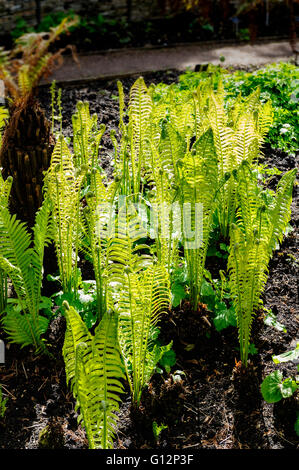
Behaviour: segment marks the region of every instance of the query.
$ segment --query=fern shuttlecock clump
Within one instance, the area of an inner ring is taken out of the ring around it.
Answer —
[[[26,225],[18,220],[15,215],[11,215],[7,207],[2,207],[0,211],[0,268],[10,279],[17,295],[18,303],[15,308],[7,310],[2,318],[2,325],[11,342],[16,343],[22,346],[34,345],[36,352],[46,352],[45,344],[41,336],[46,330],[49,322],[48,318],[40,314],[41,294],[43,275],[44,248],[49,245],[52,237],[52,225],[51,214],[52,208],[50,200],[46,199],[37,213],[33,230],[33,235],[31,236]]]
[[[79,167],[84,164],[91,168],[97,167],[98,161],[98,156],[100,142],[106,128],[104,124],[98,127],[97,122],[97,114],[90,115],[89,106],[89,102],[78,102],[76,112],[72,115],[73,135],[73,143],[75,166]]]
[[[80,193],[87,169],[87,165],[83,165],[80,169],[75,169],[73,157],[62,135],[59,136],[51,158],[51,163],[45,177],[45,181],[46,193],[51,200],[53,204],[54,240],[63,291],[66,293],[72,293],[76,295],[78,284],[79,275],[78,270],[78,259],[80,226],[79,222],[80,214]]]
[[[134,273],[130,269],[126,269],[125,274],[127,279],[125,287],[121,293],[119,302],[116,306],[120,316],[119,325],[119,331],[120,343],[125,363],[132,394],[132,399],[134,406],[138,406],[140,403],[142,392],[145,386],[149,381],[154,371],[157,364],[168,347],[160,347],[154,344],[152,339],[154,331],[163,313],[167,313],[170,303],[170,289],[168,275],[164,267],[155,265],[138,274]]]
[[[99,448],[103,449],[112,448],[117,418],[116,413],[119,408],[120,395],[124,392],[122,383],[125,377],[118,341],[118,317],[112,310],[106,313],[97,327],[94,336],[90,334],[79,314],[65,302],[64,305],[67,324],[63,353],[66,369],[67,380],[71,387],[76,400],[76,406],[80,411],[78,420],[84,424],[90,448],[95,449]]]
[[[1,165],[3,168],[2,172],[4,179],[11,175],[13,178],[13,184],[11,194],[11,207],[13,212],[17,214],[20,219],[26,221],[32,226],[34,223],[35,213],[42,203],[43,197],[42,193],[44,173],[49,167],[53,146],[54,140],[51,134],[51,127],[36,99],[29,94],[11,110],[9,123],[4,132],[0,154]]]
[[[296,169],[290,170],[281,178],[272,201],[267,203],[248,164],[243,164],[238,176],[238,206],[236,224],[231,225],[230,255],[228,260],[229,282],[232,298],[236,309],[240,346],[241,359],[244,365],[247,365],[250,334],[254,314],[258,309],[260,297],[266,284],[268,273],[268,265],[274,249],[281,240],[290,218],[290,209],[293,185],[296,175]]]

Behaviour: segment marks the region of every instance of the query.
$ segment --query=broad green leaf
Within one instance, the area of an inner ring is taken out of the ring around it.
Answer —
[[[297,345],[295,349],[281,354],[282,355],[272,356],[273,361],[277,364],[292,361],[297,361],[299,357],[299,343],[297,343]]]
[[[277,370],[267,376],[262,383],[261,388],[261,390],[264,400],[268,402],[269,403],[274,403],[279,401],[282,399],[282,395],[280,387],[283,378],[282,373],[281,371]]]
[[[298,386],[295,381],[291,378],[286,378],[288,379],[284,380],[280,387],[281,393],[283,397],[283,398],[287,398],[293,395],[296,390],[297,390]]]

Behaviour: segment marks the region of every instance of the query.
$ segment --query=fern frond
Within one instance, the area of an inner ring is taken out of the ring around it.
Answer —
[[[170,304],[170,288],[168,274],[164,267],[159,265],[155,265],[138,274],[127,270],[128,286],[122,293],[118,305],[118,309],[120,316],[119,335],[121,348],[126,365],[127,373],[133,396],[133,403],[138,406],[143,389],[153,372],[156,365],[153,360],[153,355],[150,348],[150,339],[152,330],[157,324],[162,314],[167,312]]]
[[[92,337],[86,325],[80,316],[73,307],[71,307],[66,303],[64,303],[67,326],[65,336],[63,348],[63,355],[65,363],[65,367],[67,384],[70,384],[72,390],[75,386],[76,374],[76,351],[79,344],[83,343],[87,345],[86,354],[88,353],[88,348],[91,348]],[[81,354],[81,361],[86,362],[85,354]]]
[[[39,315],[43,269],[44,248],[50,242],[51,236],[50,225],[51,203],[46,199],[43,204],[36,217],[36,222],[33,231],[33,242],[24,223],[17,220],[15,215],[11,216],[7,208],[3,207],[0,212],[0,268],[11,280],[18,298],[22,313],[8,310],[3,320],[4,329],[8,334],[11,341],[16,342],[25,346],[29,344],[34,344],[37,353],[41,351],[46,352],[44,344],[40,337],[45,331],[48,320]],[[24,332],[22,335],[22,328],[24,328]]]
[[[106,313],[95,331],[95,335],[91,336],[84,323],[76,311],[64,303],[67,321],[67,329],[63,353],[66,366],[67,380],[71,381],[73,393],[77,401],[76,408],[81,410],[77,421],[83,422],[91,449],[101,448],[103,449],[112,448],[116,422],[116,413],[119,408],[120,395],[124,392],[122,381],[125,377],[118,342],[118,316],[112,312]]]
[[[274,201],[267,205],[263,199],[261,191],[258,187],[256,178],[251,171],[249,164],[245,162],[238,173],[238,196],[237,225],[233,224],[231,230],[230,254],[228,259],[229,279],[231,294],[236,311],[240,345],[241,359],[246,367],[247,363],[250,334],[254,314],[259,307],[259,299],[267,282],[268,264],[273,251],[277,243],[281,241],[283,234],[290,217],[290,208],[293,186],[297,169],[291,170],[282,177],[277,189]]]
[[[45,179],[46,194],[50,199],[53,205],[54,240],[56,249],[59,269],[64,292],[72,292],[76,295],[78,284],[78,277],[77,262],[79,247],[79,231],[80,227],[79,220],[79,204],[81,195],[81,191],[87,168],[84,164],[80,169],[75,169],[72,156],[63,137],[60,136],[54,149],[49,170],[47,172]]]
[[[281,242],[286,228],[291,216],[291,209],[292,193],[295,180],[297,174],[297,170],[296,168],[289,171],[282,176],[277,187],[274,204],[270,209],[269,214],[270,227],[268,227],[267,235],[268,239],[268,245],[270,253],[274,250],[277,244]]]
[[[33,344],[36,349],[35,351],[37,354],[41,352],[47,352],[44,343],[40,339],[41,335],[47,331],[49,319],[40,315],[35,319],[29,314],[23,314],[9,310],[2,320],[3,327],[8,336],[9,342],[19,344],[22,348]]]
[[[220,186],[219,181],[217,162],[217,157],[214,142],[213,134],[211,129],[199,138],[195,143],[191,152],[188,152],[182,162],[178,184],[180,188],[180,201],[182,213],[182,226],[184,250],[185,256],[187,261],[191,292],[190,296],[194,309],[197,309],[201,284],[203,276],[203,271],[212,223],[212,218],[217,200],[216,197]]]
[[[89,109],[89,103],[78,101],[76,112],[72,115],[73,135],[73,144],[75,165],[77,168],[84,164],[91,168],[95,167],[98,162],[98,152],[101,139],[106,129],[105,125],[101,125],[99,130],[97,126],[97,115],[95,114],[91,116]]]
[[[271,101],[267,101],[264,105],[261,106],[259,110],[257,124],[259,136],[259,143],[263,143],[266,136],[270,129],[273,122],[274,114],[272,105]]]

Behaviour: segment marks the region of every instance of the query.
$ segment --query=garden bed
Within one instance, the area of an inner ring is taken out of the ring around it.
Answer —
[[[275,253],[269,267],[269,276],[264,295],[264,305],[275,313],[279,322],[285,326],[287,333],[281,333],[266,325],[261,314],[257,315],[253,323],[252,341],[257,349],[257,354],[250,356],[250,362],[245,376],[237,364],[239,358],[237,328],[230,327],[218,332],[214,328],[209,312],[203,304],[197,312],[192,312],[187,302],[173,310],[161,323],[161,335],[165,342],[172,341],[177,358],[176,369],[183,372],[183,382],[175,383],[170,376],[155,374],[143,396],[139,413],[130,411],[130,396],[124,399],[119,412],[120,417],[115,442],[115,448],[174,448],[251,449],[294,448],[299,444],[294,430],[295,408],[296,402],[294,397],[273,405],[265,404],[259,388],[264,377],[275,368],[271,356],[295,348],[298,325],[297,260],[299,212],[297,191],[295,187],[293,200],[291,223],[293,230]],[[65,330],[65,318],[59,317],[52,321],[47,336],[51,351],[56,359],[37,357],[28,348],[23,350],[14,345],[7,345],[6,365],[1,367],[1,381],[4,393],[8,396],[7,410],[0,434],[0,448],[38,448],[40,439],[45,447],[56,448],[88,448],[84,430],[77,423],[74,398],[66,386],[62,348]],[[64,135],[71,136],[71,116],[78,100],[89,100],[91,112],[97,112],[100,122],[106,124],[109,131],[118,127],[119,109],[116,82],[100,83],[94,82],[80,88],[63,88],[62,98]],[[284,172],[298,165],[298,159],[266,145],[264,149],[264,163]],[[103,168],[110,176],[113,148],[107,131],[105,132],[100,153]],[[146,77],[147,84],[160,82],[169,83],[177,80],[178,72],[152,74]],[[154,421],[169,427],[161,433],[158,443],[153,438],[152,425]],[[50,118],[50,98],[45,89],[40,96]],[[38,437],[47,424],[50,431],[46,441]],[[126,94],[135,79],[131,78],[123,81]],[[208,256],[208,265],[214,267],[219,260]],[[285,373],[292,372],[287,363],[279,366]],[[275,188],[279,178],[273,176],[269,184]]]

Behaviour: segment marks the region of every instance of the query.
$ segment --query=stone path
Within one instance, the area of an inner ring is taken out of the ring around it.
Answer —
[[[98,79],[107,79],[145,73],[151,71],[158,71],[170,69],[184,70],[188,67],[194,68],[198,64],[206,63],[219,64],[221,56],[225,57],[224,65],[238,65],[242,66],[255,65],[261,65],[282,60],[290,60],[293,56],[290,44],[286,41],[277,41],[273,42],[261,42],[254,45],[244,44],[238,45],[208,44],[189,44],[172,46],[165,48],[147,48],[105,51],[100,53],[79,56],[79,67],[72,58],[67,56],[62,67],[56,71],[49,77],[48,81],[54,79],[58,82],[66,82],[70,83]]]

